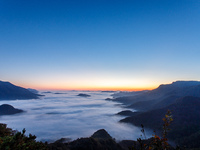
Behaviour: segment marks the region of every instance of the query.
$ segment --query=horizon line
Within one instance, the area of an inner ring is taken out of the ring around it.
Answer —
[[[137,91],[152,90],[156,88],[157,87],[145,88],[128,88],[124,87],[120,88],[119,87],[113,88],[47,88],[33,87],[33,89],[40,90],[45,90],[60,91]]]

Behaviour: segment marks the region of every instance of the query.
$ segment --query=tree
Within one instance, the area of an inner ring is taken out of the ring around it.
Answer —
[[[13,130],[9,128],[8,129],[6,124],[0,124],[0,149],[3,150],[48,150],[47,145],[47,143],[38,142],[35,140],[37,136],[29,134],[29,136],[26,136],[25,134],[26,130],[24,129],[20,132]]]

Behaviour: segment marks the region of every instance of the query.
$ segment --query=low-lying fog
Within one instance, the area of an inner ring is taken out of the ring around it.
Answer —
[[[20,131],[25,127],[27,135],[30,133],[36,135],[38,140],[47,141],[51,142],[57,140],[61,138],[67,138],[76,139],[82,137],[88,137],[92,134],[99,129],[103,129],[107,130],[110,135],[117,140],[127,139],[131,140],[135,140],[140,137],[141,133],[141,129],[132,125],[118,123],[118,121],[125,117],[113,115],[125,109],[125,108],[120,107],[119,103],[103,100],[107,98],[111,98],[112,93],[100,92],[91,92],[69,91],[57,91],[55,92],[41,93],[46,95],[40,99],[36,100],[27,100],[5,101],[0,101],[0,104],[10,104],[16,108],[22,109],[27,112],[19,114],[7,116],[0,116],[1,123],[6,123],[10,128],[19,130]],[[90,97],[83,97],[77,96],[79,93],[83,93],[91,95]],[[151,133],[147,133],[147,137],[151,136]]]

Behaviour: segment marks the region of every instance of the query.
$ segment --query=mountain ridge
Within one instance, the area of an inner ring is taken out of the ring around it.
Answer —
[[[161,131],[163,123],[162,119],[165,115],[168,110],[171,110],[173,118],[174,121],[172,122],[170,127],[169,138],[170,138],[176,142],[176,144],[180,144],[183,145],[186,143],[191,146],[189,142],[187,141],[191,141],[191,139],[185,140],[189,137],[194,135],[194,134],[199,137],[200,137],[200,126],[199,128],[200,120],[197,118],[200,118],[200,97],[186,96],[185,97],[177,98],[174,103],[170,105],[160,109],[151,110],[146,112],[141,112],[134,115],[130,117],[126,117],[125,119],[120,120],[120,122],[130,123],[139,126],[143,124],[145,128],[149,128],[157,131]],[[195,146],[200,147],[200,143],[199,145],[197,141],[199,139],[197,138],[196,138],[192,140],[197,142]]]
[[[20,99],[18,100],[29,99],[38,99],[41,95],[30,92],[29,90],[22,87],[17,86],[11,83],[6,81],[7,82],[3,81],[0,81],[0,100],[13,100]]]
[[[176,81],[169,84],[162,84],[157,88],[150,91],[145,92],[134,96],[120,97],[112,99],[110,100],[120,102],[126,105],[126,107],[135,109],[141,111],[145,111],[152,110],[156,108],[157,109],[164,107],[173,103],[176,98],[184,97],[185,96],[189,96],[200,97],[200,82],[198,81]]]

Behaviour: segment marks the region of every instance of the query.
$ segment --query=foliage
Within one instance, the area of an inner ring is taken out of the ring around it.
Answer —
[[[8,129],[6,124],[0,124],[0,149],[3,150],[47,150],[47,143],[38,142],[34,139],[36,139],[36,136],[29,134],[29,136],[26,136],[25,134],[26,130],[24,129],[23,128],[22,132],[13,131],[13,130],[9,128]]]
[[[16,131],[13,131],[11,128],[7,128],[7,125],[5,124],[0,124],[0,136],[2,137],[9,136],[13,136]]]
[[[157,136],[155,130],[154,132],[155,134],[153,135],[153,139],[150,140],[148,144],[144,143],[146,144],[142,143],[145,141],[141,139],[143,138],[139,138],[137,140],[139,144],[139,149],[142,150],[170,150],[171,148],[168,143],[167,135],[169,130],[171,129],[169,127],[172,121],[173,121],[171,111],[169,110],[168,109],[167,113],[166,113],[164,118],[162,119],[164,123],[163,122],[163,126],[162,137]],[[146,139],[145,130],[144,132],[144,127],[145,126],[141,125],[142,128],[141,131],[143,135],[143,136],[141,134],[141,137],[143,137]],[[136,150],[136,148],[134,147],[132,147],[131,150]]]

